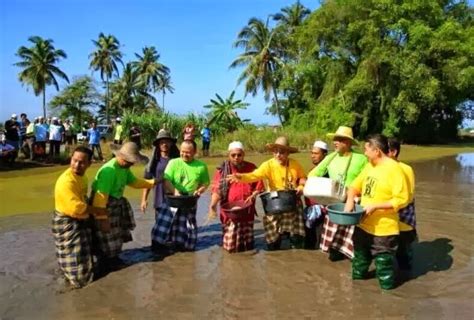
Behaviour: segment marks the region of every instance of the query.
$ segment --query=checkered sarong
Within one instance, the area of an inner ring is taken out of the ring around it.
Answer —
[[[329,252],[329,249],[335,249],[352,259],[354,255],[354,249],[353,240],[354,226],[347,226],[339,225],[332,223],[329,219],[329,217],[326,213],[324,217],[323,229],[321,239],[321,245],[320,247],[323,252]]]
[[[161,207],[156,210],[155,224],[154,225],[151,232],[151,237],[153,241],[163,244],[170,242],[183,245],[186,250],[193,251],[195,248],[197,240],[197,231],[196,212],[197,208],[187,209],[181,209],[169,207],[166,203],[163,203]]]
[[[59,266],[67,280],[75,287],[79,288],[84,286],[91,282],[93,278],[93,260],[91,250],[91,243],[92,239],[90,221],[85,221],[72,218],[55,211],[53,215],[52,224],[52,232],[54,237],[56,249],[56,254]]]
[[[103,232],[99,230],[99,222],[95,220],[95,235],[101,255],[108,258],[117,257],[122,250],[123,243],[125,243],[133,240],[131,232],[135,227],[135,223],[133,210],[130,204],[126,198],[122,197],[118,199],[109,196],[107,207],[111,228],[110,232]]]
[[[416,222],[415,207],[415,203],[414,201],[404,208],[400,209],[398,212],[400,221],[405,223],[409,225],[414,228],[416,228]]]
[[[265,232],[265,238],[267,243],[272,243],[278,240],[279,236],[285,232],[289,232],[291,236],[296,235],[305,236],[305,230],[304,226],[303,213],[300,207],[296,212],[292,212],[272,215],[263,215],[263,224]]]
[[[223,227],[223,249],[229,252],[240,252],[254,249],[254,238],[253,221],[243,222],[232,222],[230,219]]]

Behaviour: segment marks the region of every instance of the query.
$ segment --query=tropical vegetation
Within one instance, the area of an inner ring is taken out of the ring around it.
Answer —
[[[298,1],[265,18],[251,17],[238,33],[233,46],[241,50],[229,65],[242,71],[235,82],[243,85],[245,95],[262,93],[268,104],[265,111],[278,117],[285,132],[313,132],[318,135],[334,130],[340,125],[350,125],[359,138],[377,132],[399,137],[406,142],[437,142],[456,139],[459,128],[466,119],[474,119],[474,42],[473,9],[466,0],[442,0],[430,1],[408,0],[326,0],[312,12]],[[75,86],[96,86],[92,81],[87,84],[75,82],[61,92],[50,104],[51,108],[73,114],[79,110],[91,110],[99,120],[110,121],[110,116],[125,116],[125,123],[139,122],[153,132],[164,126],[174,126],[193,117],[199,126],[209,121],[215,134],[233,134],[250,125],[237,114],[249,105],[241,97],[237,98],[232,91],[227,99],[218,94],[202,107],[203,112],[179,116],[165,111],[165,94],[174,92],[170,70],[160,59],[160,54],[154,46],[144,46],[132,61],[122,62],[121,43],[114,35],[100,33],[97,40],[93,40],[95,49],[90,55],[90,69],[98,71],[106,89],[90,109],[78,92],[75,100],[64,99],[64,95],[71,95]],[[45,108],[45,91],[48,84],[60,89],[56,77],[68,81],[67,75],[56,66],[67,54],[54,48],[53,41],[31,36],[32,48],[21,47],[16,55],[22,59],[16,65],[23,69],[19,74],[20,81],[33,88],[36,95],[43,93],[43,108]],[[81,101],[75,108],[71,101]],[[162,97],[161,106],[157,99],[159,93]]]

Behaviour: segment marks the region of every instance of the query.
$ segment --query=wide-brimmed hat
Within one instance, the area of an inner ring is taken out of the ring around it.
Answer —
[[[146,164],[148,161],[148,157],[140,153],[139,149],[137,144],[133,142],[127,142],[122,145],[112,144],[111,143],[110,148],[113,154],[118,157],[122,158],[128,162],[133,163],[142,163]]]
[[[352,128],[345,126],[339,126],[335,133],[328,133],[327,136],[328,138],[333,140],[336,138],[342,138],[351,140],[353,143],[357,143],[353,136],[353,132]]]
[[[290,146],[288,138],[281,136],[282,137],[278,137],[275,141],[275,143],[269,144],[266,145],[267,149],[268,149],[271,151],[278,148],[278,149],[282,149],[286,150],[290,153],[294,153],[298,152],[298,149]]]
[[[153,145],[156,146],[158,145],[160,140],[164,139],[168,139],[172,141],[174,143],[176,143],[177,139],[173,138],[170,133],[166,130],[164,129],[160,129],[162,130],[159,130],[158,134],[153,142]]]

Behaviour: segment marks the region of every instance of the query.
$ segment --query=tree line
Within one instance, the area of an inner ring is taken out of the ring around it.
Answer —
[[[243,69],[236,83],[244,85],[245,94],[257,95],[261,91],[268,103],[266,111],[278,117],[282,125],[319,132],[332,131],[342,124],[352,126],[359,137],[376,132],[399,137],[407,142],[430,142],[454,139],[463,120],[473,118],[474,49],[473,9],[467,1],[443,0],[326,0],[313,12],[298,1],[263,19],[254,17],[239,31],[233,45],[241,51],[229,67]],[[140,54],[135,54],[136,61],[123,64],[119,41],[114,36],[101,34],[93,42],[96,48],[90,55],[90,69],[99,72],[105,87],[105,96],[99,95],[90,76],[78,78],[49,102],[52,108],[68,107],[70,114],[79,111],[94,103],[98,106],[100,115],[106,120],[123,112],[142,113],[146,110],[157,110],[160,105],[153,94],[161,92],[164,100],[165,94],[173,91],[169,69],[159,61],[160,56],[154,47],[145,47]],[[33,87],[35,95],[43,94],[43,109],[46,114],[45,94],[46,87],[52,85],[58,90],[57,76],[68,82],[68,76],[57,67],[57,63],[66,57],[65,52],[54,47],[52,40],[31,36],[32,48],[21,47],[16,54],[22,59],[16,65],[24,69],[19,74],[20,82]],[[234,100],[234,92],[226,99],[217,94],[205,108],[210,109],[209,122],[233,132],[245,122],[236,113],[236,109],[245,109],[248,105],[240,99]]]

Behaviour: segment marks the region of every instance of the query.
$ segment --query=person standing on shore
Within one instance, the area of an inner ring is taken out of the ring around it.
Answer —
[[[209,156],[209,151],[211,139],[211,131],[209,127],[209,123],[207,121],[205,125],[205,126],[201,131],[202,142],[202,146],[203,156]]]
[[[121,145],[123,141],[123,127],[121,123],[121,118],[117,116],[116,121],[114,128],[114,144],[119,145]]]
[[[220,204],[220,219],[222,224],[223,234],[223,249],[229,252],[240,252],[254,249],[254,217],[256,214],[255,203],[257,195],[264,190],[264,186],[263,181],[251,183],[245,183],[239,182],[229,184],[226,179],[228,175],[236,173],[246,173],[253,172],[257,167],[252,163],[244,160],[245,155],[243,143],[237,141],[229,143],[228,150],[228,160],[225,160],[217,170],[213,178],[211,200],[209,207],[208,220],[214,219],[217,215],[217,205]],[[240,221],[235,221],[228,217],[221,207],[227,203],[241,201],[249,205],[247,217]]]
[[[99,161],[103,161],[103,157],[100,144],[100,132],[97,128],[96,122],[92,122],[91,124],[91,128],[88,129],[87,134],[87,138],[89,145],[89,147],[92,151],[94,155],[94,150],[97,150],[98,159]]]
[[[400,231],[399,238],[399,244],[396,255],[398,265],[401,270],[412,270],[413,250],[412,245],[417,241],[416,222],[415,203],[414,199],[415,187],[415,175],[412,167],[398,160],[398,157],[400,153],[401,146],[399,141],[393,137],[388,140],[389,149],[388,156],[392,159],[398,162],[404,173],[408,183],[410,198],[408,206],[405,207],[399,210],[399,227]]]
[[[364,214],[359,223],[355,228],[353,237],[354,247],[354,257],[352,261],[352,279],[357,280],[367,279],[369,268],[373,259],[375,260],[376,276],[382,289],[389,290],[395,288],[395,272],[394,265],[399,239],[399,220],[398,211],[408,205],[410,200],[409,188],[403,171],[398,163],[387,156],[389,150],[387,137],[379,134],[367,137],[364,148],[365,154],[369,160],[369,164],[364,169],[350,185],[344,211],[352,212],[355,205],[354,200],[356,196],[361,196],[361,205],[364,209]]]
[[[182,131],[183,139],[184,140],[194,141],[196,132],[195,133],[196,129],[193,123],[189,122],[185,125],[185,126]]]
[[[86,147],[80,146],[73,151],[69,167],[58,179],[55,186],[55,209],[52,221],[52,232],[54,237],[58,262],[60,268],[65,277],[73,287],[78,288],[82,287],[88,284],[93,280],[94,274],[94,267],[92,243],[92,225],[91,216],[96,220],[107,220],[107,212],[105,208],[99,208],[88,205],[87,196],[88,181],[85,172],[91,163],[92,155],[92,151]]]

